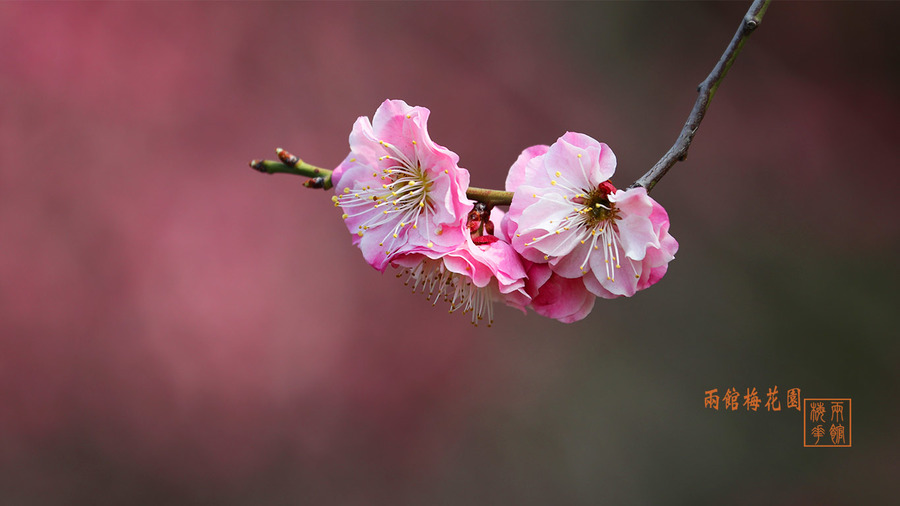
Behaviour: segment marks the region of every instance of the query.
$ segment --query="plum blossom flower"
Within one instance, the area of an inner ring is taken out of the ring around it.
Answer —
[[[465,313],[471,312],[473,325],[486,318],[488,327],[493,324],[493,303],[498,300],[523,311],[530,301],[525,289],[526,274],[520,258],[507,241],[508,237],[487,235],[477,235],[473,238],[468,233],[463,242],[453,251],[443,254],[427,251],[401,255],[392,260],[392,265],[402,270],[396,277],[408,276],[404,284],[412,286],[413,292],[420,291],[435,304],[440,300],[448,301],[451,313],[461,309]],[[495,216],[502,214],[499,210],[494,210]]]
[[[386,100],[377,110],[371,123],[367,117],[360,117],[355,123],[349,138],[350,153],[331,175],[335,190],[334,203],[343,209],[343,219],[367,262],[382,272],[397,255],[415,252],[437,256],[455,250],[465,239],[463,227],[472,202],[464,196],[469,183],[469,172],[458,166],[459,156],[432,141],[427,131],[428,108],[412,107],[402,100]]]
[[[513,247],[528,261],[548,264],[550,271],[566,279],[580,278],[591,293],[604,298],[628,296],[657,282],[664,274],[679,245],[668,233],[669,223],[665,210],[640,187],[627,190],[617,190],[609,181],[615,171],[616,157],[609,147],[584,134],[568,132],[551,146],[536,146],[525,150],[510,169],[506,189],[515,193],[508,213]]]

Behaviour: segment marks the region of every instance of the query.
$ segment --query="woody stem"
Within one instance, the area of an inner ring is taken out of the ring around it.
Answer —
[[[684,161],[687,157],[689,148],[693,139],[718,87],[731,67],[749,35],[758,27],[771,0],[754,0],[731,41],[717,63],[704,81],[698,86],[698,96],[692,109],[675,143],[663,157],[645,174],[631,185],[631,189],[639,186],[646,188],[649,193],[661,178],[679,161]]]
[[[254,160],[250,162],[251,168],[263,173],[271,174],[282,173],[314,178],[323,177],[323,183],[320,187],[327,190],[333,187],[331,179],[333,171],[312,165],[298,159],[296,164],[292,165],[281,161],[265,160]],[[500,205],[510,205],[514,192],[471,187],[466,190],[467,198],[493,206]]]
[[[287,164],[281,161],[263,160],[254,160],[249,163],[250,167],[260,172],[269,174],[282,173],[308,177],[313,179],[322,178],[321,185],[315,185],[315,187],[320,187],[326,190],[332,188],[332,184],[331,179],[333,171],[311,165],[298,159],[296,163],[292,164]]]
[[[698,97],[675,143],[663,157],[645,174],[628,188],[645,187],[649,193],[662,177],[679,161],[683,161],[687,158],[688,150],[716,91],[751,33],[759,26],[771,0],[754,0],[742,21],[737,31],[721,57],[708,76],[698,87]],[[262,160],[252,160],[249,165],[256,170],[267,174],[284,173],[298,175],[312,178],[304,184],[309,187],[327,189],[332,188],[332,171],[309,164],[283,150],[277,149],[280,161]],[[508,206],[512,203],[513,192],[471,187],[466,190],[467,198],[493,206],[501,205]]]
[[[473,187],[469,187],[466,192],[466,195],[469,199],[484,203],[493,206],[507,206],[511,204],[513,196],[513,192]]]

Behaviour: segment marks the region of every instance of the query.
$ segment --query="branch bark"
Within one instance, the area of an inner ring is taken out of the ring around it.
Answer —
[[[741,50],[746,40],[753,31],[759,26],[771,0],[754,0],[729,45],[711,72],[698,88],[698,97],[675,143],[663,157],[645,174],[631,185],[631,188],[642,186],[649,192],[678,161],[684,161],[687,157],[689,148],[695,135],[716,91]]]

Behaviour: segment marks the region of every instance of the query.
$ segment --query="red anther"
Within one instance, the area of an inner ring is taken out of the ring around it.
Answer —
[[[484,230],[486,234],[493,235],[494,233],[494,226],[492,222],[490,221],[485,221],[485,228]]]
[[[493,243],[499,240],[496,236],[490,235],[482,235],[484,236],[472,237],[473,242],[477,245],[485,245]]]

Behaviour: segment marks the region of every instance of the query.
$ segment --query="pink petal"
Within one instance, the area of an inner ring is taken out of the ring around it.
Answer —
[[[542,145],[536,145],[525,149],[513,164],[510,169],[506,179],[505,186],[506,191],[516,192],[526,179],[526,172],[533,172],[539,164],[530,162],[534,159],[545,154],[550,146]]]
[[[529,277],[525,290],[532,296],[531,307],[539,314],[567,323],[580,320],[589,314],[594,304],[595,298],[585,287],[584,283],[579,279],[566,279],[551,272],[546,264],[534,264],[528,271]]]

